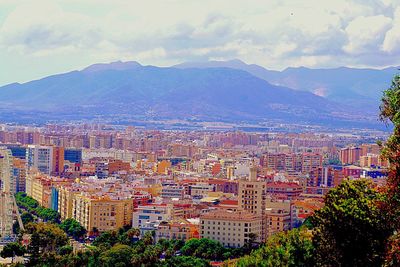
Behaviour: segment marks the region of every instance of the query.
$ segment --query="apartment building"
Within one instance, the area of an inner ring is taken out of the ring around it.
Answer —
[[[124,199],[113,198],[109,196],[100,197],[90,196],[83,194],[76,194],[72,202],[72,217],[82,224],[88,232],[93,231],[96,229],[101,232],[117,229],[127,225],[130,225],[132,221],[133,203],[130,198]]]
[[[165,204],[151,204],[145,205],[138,206],[132,217],[132,227],[139,228],[143,235],[146,231],[157,230],[158,225],[163,221],[169,221],[173,216],[173,206]]]
[[[266,231],[267,238],[278,232],[285,231],[292,229],[295,220],[294,220],[293,216],[295,207],[291,201],[272,201],[269,199],[266,203],[266,222],[267,226]]]
[[[193,224],[188,221],[183,219],[178,219],[180,220],[163,221],[159,224],[155,232],[155,241],[157,242],[161,239],[174,240],[178,240],[187,241],[193,238],[199,238],[198,225]]]
[[[255,241],[260,242],[263,234],[262,226],[263,222],[262,216],[245,211],[239,211],[235,212],[224,210],[216,210],[200,215],[200,238],[208,238],[219,242],[227,247],[241,247],[252,238],[252,234],[255,235]]]
[[[256,215],[261,216],[263,221],[262,228],[262,235],[260,235],[261,241],[265,241],[265,213],[266,189],[266,183],[263,181],[257,181],[257,168],[253,165],[250,169],[250,174],[248,180],[239,180],[238,199],[238,209],[243,210]]]

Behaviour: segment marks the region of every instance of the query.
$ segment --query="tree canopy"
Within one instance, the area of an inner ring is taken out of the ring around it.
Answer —
[[[79,222],[74,219],[70,218],[69,218],[65,220],[60,224],[60,228],[64,230],[68,235],[74,237],[72,238],[78,239],[85,235],[87,231],[86,230]]]
[[[315,250],[316,261],[322,265],[337,266],[376,266],[382,264],[387,239],[392,234],[392,229],[387,223],[386,217],[383,215],[379,205],[384,199],[384,195],[372,187],[372,183],[367,180],[356,180],[354,181],[346,181],[334,189],[330,190],[325,198],[325,206],[321,209],[317,211],[311,219],[314,234],[313,239]]]
[[[311,235],[305,227],[301,229],[296,229],[286,232],[282,232],[272,236],[267,241],[263,246],[253,252],[249,255],[239,259],[236,265],[240,267],[250,266],[248,267],[265,266],[314,266],[313,258],[314,252],[314,248],[312,244]]]
[[[8,258],[18,256],[23,256],[26,251],[25,247],[24,247],[17,242],[12,242],[14,243],[9,243],[4,246],[2,251],[0,252],[0,256],[3,258]]]

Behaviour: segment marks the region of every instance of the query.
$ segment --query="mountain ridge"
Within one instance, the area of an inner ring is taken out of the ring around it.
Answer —
[[[207,68],[215,66],[239,69],[247,71],[257,77],[265,80],[273,84],[291,88],[297,90],[308,91],[319,95],[325,97],[330,100],[362,108],[368,105],[372,107],[375,106],[374,110],[377,112],[382,91],[387,88],[394,74],[398,73],[398,67],[388,67],[381,69],[340,67],[336,68],[328,68],[316,69],[304,67],[289,67],[281,71],[270,70],[255,64],[247,64],[240,60],[232,60],[228,61],[187,62],[175,65],[174,67],[181,68]]]
[[[274,85],[253,75],[246,71],[229,68],[185,68],[144,66],[136,62],[123,63],[118,61],[110,64],[95,64],[81,70],[48,76],[41,79],[21,84],[15,83],[0,87],[0,103],[9,109],[24,111],[29,110],[36,113],[45,112],[64,114],[69,112],[75,116],[95,117],[101,115],[150,118],[190,118],[194,117],[203,120],[221,120],[238,121],[242,120],[257,121],[272,119],[278,119],[284,121],[314,121],[326,120],[347,121],[363,119],[369,120],[365,116],[348,106],[336,103],[312,93]]]

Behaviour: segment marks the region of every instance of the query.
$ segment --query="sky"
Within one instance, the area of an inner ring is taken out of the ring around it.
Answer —
[[[269,69],[280,70],[289,67],[333,68],[342,66],[378,68],[400,65],[400,0],[305,0],[301,1],[291,0],[144,0],[67,0],[63,1],[51,0],[0,0],[0,85],[16,82],[24,82],[50,75],[83,68],[93,63],[134,60],[146,65],[168,66],[188,61],[199,61],[240,59],[249,64],[257,64]]]

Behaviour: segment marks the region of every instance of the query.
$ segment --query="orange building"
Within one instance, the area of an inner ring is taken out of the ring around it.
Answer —
[[[52,174],[56,175],[60,175],[64,170],[64,147],[53,147],[53,153],[52,158],[53,156]]]
[[[166,160],[162,160],[161,162],[157,162],[159,163],[155,166],[156,168],[156,172],[160,174],[167,174],[169,168],[170,170],[171,166],[172,166],[170,161]]]
[[[213,176],[214,176],[220,173],[221,171],[221,164],[219,163],[215,163],[212,167],[212,168],[211,172]]]
[[[121,160],[113,160],[108,163],[108,168],[109,174],[117,173],[120,171],[124,171],[129,172],[131,168],[130,164],[129,162],[125,162]]]

